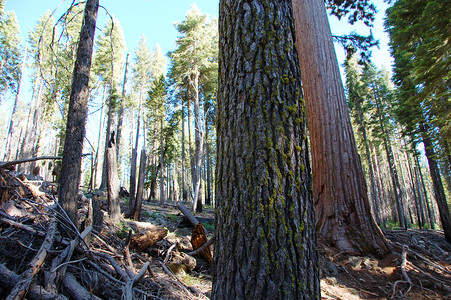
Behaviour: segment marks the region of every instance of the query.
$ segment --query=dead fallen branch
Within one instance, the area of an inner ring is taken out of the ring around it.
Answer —
[[[28,290],[30,285],[33,278],[40,269],[52,245],[56,229],[56,219],[52,219],[49,226],[46,237],[34,259],[30,262],[29,266],[25,272],[23,272],[21,276],[22,278],[15,286],[6,299],[9,300],[16,299],[20,299],[24,298]]]
[[[0,168],[7,169],[12,166],[19,164],[41,160],[60,160],[64,157],[60,156],[41,156],[39,157],[30,158],[26,159],[16,160],[0,164]],[[90,153],[86,153],[88,154],[82,154],[82,157],[93,155]]]
[[[192,251],[187,253],[187,254],[192,256],[197,255],[202,252],[206,249],[211,245],[214,243],[214,235],[213,237],[201,246],[198,248]]]
[[[67,300],[66,296],[57,295],[50,293],[41,286],[39,285],[32,285],[29,290],[27,294],[28,299],[35,300]],[[16,282],[18,282],[21,278],[20,276],[10,270],[2,264],[0,264],[0,286],[8,290],[12,290],[14,287]]]
[[[196,217],[192,215],[190,211],[181,203],[179,201],[176,206],[187,218],[195,227],[199,222],[196,218]]]

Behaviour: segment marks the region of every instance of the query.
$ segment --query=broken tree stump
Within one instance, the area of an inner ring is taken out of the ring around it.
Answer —
[[[207,239],[205,230],[201,222],[199,222],[195,227],[192,232],[191,238],[191,242],[193,246],[194,251],[195,250],[201,247],[205,244],[207,243]],[[197,254],[200,257],[204,259],[209,263],[211,264],[213,261],[213,257],[211,251],[210,246],[206,246],[204,250]]]

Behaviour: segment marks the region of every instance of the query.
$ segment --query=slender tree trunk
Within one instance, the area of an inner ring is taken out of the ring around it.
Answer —
[[[103,126],[104,122],[103,118],[105,107],[105,102],[106,96],[105,98],[106,92],[106,85],[103,86],[102,103],[102,108],[100,113],[99,124],[99,129],[95,159],[95,168],[94,181],[94,188],[98,187],[97,186],[98,179],[98,175],[100,171],[100,167],[104,166],[99,164],[100,158],[100,151],[101,147],[102,135],[104,131]]]
[[[201,168],[203,152],[203,148],[204,136],[201,123],[202,125],[200,114],[199,87],[199,71],[196,66],[194,74],[193,86],[194,92],[194,120],[195,148],[194,167],[192,171],[193,173],[193,189],[194,195],[193,202],[193,206],[192,210],[195,211],[201,210],[202,203],[199,199],[200,192],[201,174]]]
[[[161,139],[160,146],[160,164],[161,168],[160,179],[160,206],[163,206],[165,203],[164,183],[164,146],[163,127],[163,116],[161,117],[160,126],[161,124],[160,131],[160,135]]]
[[[182,146],[181,144],[182,150],[181,173],[182,179],[182,202],[186,203],[187,201],[186,179],[186,170],[185,165],[186,167],[185,148],[185,111],[184,104],[182,104]]]
[[[207,140],[206,147],[206,174],[207,190],[206,205],[210,205],[212,204],[211,201],[212,197],[211,192],[211,173],[210,154],[210,149],[209,151],[210,146]]]
[[[359,130],[362,136],[365,148],[365,156],[368,165],[370,178],[371,188],[371,197],[373,204],[373,209],[377,224],[380,225],[381,223],[379,199],[379,195],[377,190],[375,177],[371,159],[370,148],[366,128],[367,125],[364,117],[361,105],[361,99],[357,99],[354,101],[355,107],[357,114],[357,119],[359,126]]]
[[[431,178],[433,183],[434,193],[438,208],[443,230],[445,235],[445,239],[451,244],[451,219],[447,202],[443,186],[441,179],[440,172],[435,158],[436,156],[433,145],[428,135],[428,131],[426,125],[420,122],[420,130],[422,137],[424,145],[425,151],[429,166]]]
[[[427,194],[426,186],[425,185],[424,180],[419,161],[418,155],[416,155],[415,158],[415,162],[417,169],[417,171],[421,180],[422,189],[426,205],[428,213],[428,215],[430,226],[431,229],[435,230],[435,227],[434,214],[432,210],[432,207],[430,206]]]
[[[387,243],[382,233],[371,214],[365,178],[356,145],[335,52],[324,1],[320,0],[292,0],[296,30],[296,38],[300,60],[302,79],[308,122],[312,155],[313,191],[315,204],[318,238],[328,245],[332,245],[345,252],[359,254],[372,253],[381,255],[388,252]]]
[[[78,222],[76,197],[78,193],[80,181],[83,143],[86,129],[86,122],[88,110],[89,92],[89,76],[91,65],[94,37],[99,0],[87,0],[84,15],[83,25],[81,29],[73,75],[66,129],[66,133],[59,187],[58,188],[58,201],[73,223],[77,226]]]
[[[217,105],[217,162],[214,270],[212,293],[212,299],[319,299],[320,293],[318,266],[314,228],[314,207],[310,188],[311,182],[305,119],[302,99],[299,64],[294,43],[294,28],[292,21],[291,0],[263,1],[237,1],[220,1],[219,31],[219,69]]]
[[[123,84],[122,91],[122,95],[121,104],[118,115],[117,134],[117,158],[119,162],[120,156],[120,148],[122,136],[123,118],[124,117],[126,92],[127,74],[128,70],[129,58],[129,54],[127,54],[126,59],[124,74]]]
[[[21,88],[22,75],[24,70],[26,59],[27,53],[25,53],[23,59],[21,68],[19,76],[18,84],[15,95],[15,98],[9,124],[5,146],[5,150],[4,161],[7,161],[11,159],[12,145],[12,141],[14,134],[15,129],[14,124],[14,120],[20,94]]]
[[[19,158],[23,159],[31,157],[36,141],[38,133],[42,131],[42,127],[46,127],[41,125],[38,131],[38,121],[42,113],[41,97],[42,89],[42,80],[39,76],[35,81],[33,89],[32,98],[32,103],[30,106],[29,116],[27,122],[24,138],[22,139]],[[22,165],[21,169],[31,171],[33,168],[31,163],[27,163]],[[45,124],[48,121],[44,121]]]
[[[111,130],[113,126],[114,121],[113,120],[114,116],[113,115],[114,109],[112,96],[110,90],[110,94],[108,100],[108,112],[107,119],[106,132],[105,136],[107,137],[105,140],[104,153],[107,153],[106,152],[108,148],[108,142],[109,144],[108,137],[110,136]],[[107,178],[106,173],[106,154],[104,157],[103,169],[102,174],[102,179],[100,187],[100,190],[105,190],[107,182],[106,183]]]
[[[140,158],[140,166],[139,170],[138,183],[136,195],[136,200],[134,210],[134,215],[133,213],[134,220],[139,220],[140,213],[142,208],[143,198],[144,185],[145,175],[145,169],[147,157],[145,148],[144,147],[141,151]]]
[[[192,145],[192,134],[191,125],[192,127],[191,114],[190,104],[188,101],[188,137],[189,157],[190,161],[191,181],[191,188],[189,192],[191,198],[195,197],[194,196],[194,187],[193,185],[195,181],[195,175],[196,175],[194,171],[195,167],[194,156],[194,151]],[[193,203],[193,208],[194,206],[194,201]],[[197,208],[197,203],[196,206]]]
[[[378,154],[376,147],[374,147],[374,163],[376,171],[377,176],[379,193],[381,201],[380,203],[380,207],[383,212],[384,208],[384,201],[381,200],[383,199],[387,199],[386,194],[384,188],[383,179],[379,165]],[[387,219],[385,215],[385,213],[383,213],[381,217],[382,219],[382,225],[385,229]]]
[[[119,189],[119,185],[118,170],[116,149],[115,137],[114,139],[115,132],[113,131],[110,138],[108,143],[108,147],[106,151],[106,157],[105,164],[106,162],[107,184],[107,189],[108,211],[109,217],[113,224],[116,225],[120,222],[121,214],[120,208]]]
[[[135,206],[136,188],[136,179],[137,157],[137,150],[139,138],[140,125],[141,113],[141,104],[140,102],[139,107],[137,125],[135,143],[134,147],[132,149],[131,161],[130,182],[130,186],[129,191],[130,195],[129,202],[129,214],[134,216],[136,204]]]
[[[396,166],[390,141],[388,139],[388,135],[386,131],[383,123],[382,116],[383,112],[380,106],[380,98],[376,93],[376,89],[373,82],[374,99],[375,99],[380,126],[382,132],[384,148],[386,153],[390,173],[392,182],[396,205],[398,219],[402,228],[407,229],[407,225],[406,218],[404,212],[403,204],[401,196],[401,187],[399,182],[399,178]]]
[[[424,225],[424,212],[423,210],[421,198],[418,192],[418,187],[417,185],[418,181],[415,181],[414,176],[411,165],[411,161],[408,150],[406,141],[404,140],[403,139],[404,145],[404,150],[406,158],[410,179],[410,184],[412,192],[414,195],[414,200],[416,209],[419,228],[420,229],[422,229]]]

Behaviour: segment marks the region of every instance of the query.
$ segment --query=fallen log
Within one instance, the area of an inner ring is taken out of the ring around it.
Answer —
[[[37,157],[25,159],[10,161],[11,162],[0,163],[0,169],[6,169],[10,170],[12,166],[23,163],[36,161],[41,160],[59,160],[63,158],[62,156],[40,156],[42,157]],[[89,156],[93,154],[89,153],[86,153],[88,154],[82,154],[82,158],[84,156]]]
[[[181,203],[177,203],[176,207],[180,210],[193,225],[195,226],[200,223],[199,222],[196,218],[196,217],[192,215],[190,211],[182,204]]]
[[[132,235],[130,242],[130,247],[134,249],[138,252],[141,252],[147,248],[151,246],[165,237],[169,231],[165,228],[148,223],[142,222],[128,221],[130,222],[126,222],[131,225],[135,230],[136,228],[137,233]]]

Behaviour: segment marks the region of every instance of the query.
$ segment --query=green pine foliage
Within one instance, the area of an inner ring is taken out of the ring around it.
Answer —
[[[0,8],[0,104],[4,95],[8,91],[15,92],[18,85],[21,61],[22,59],[22,55],[20,50],[21,44],[21,40],[19,36],[20,32],[20,28],[14,11],[4,12],[4,4],[2,0]]]
[[[387,10],[385,26],[390,36],[391,53],[394,58],[394,81],[398,87],[397,112],[399,119],[405,127],[405,133],[411,136],[417,136],[419,129],[419,123],[429,124],[431,129],[429,133],[438,143],[443,152],[443,145],[451,143],[451,91],[449,87],[451,78],[451,62],[449,58],[451,51],[451,23],[448,17],[451,13],[451,6],[449,1],[431,0],[398,0]]]

